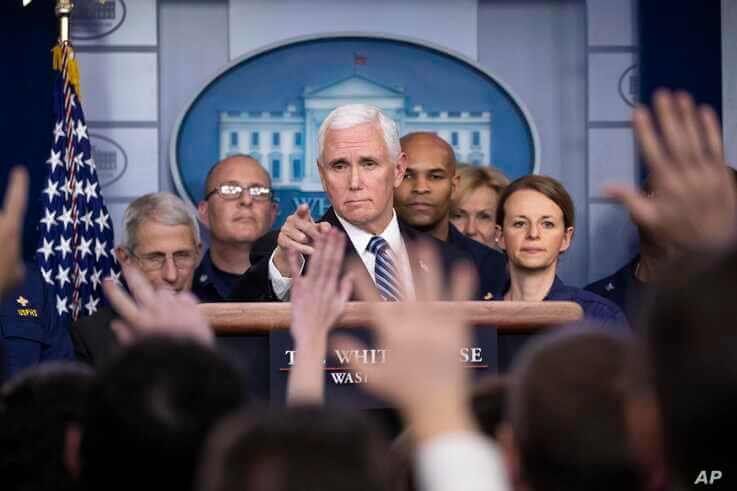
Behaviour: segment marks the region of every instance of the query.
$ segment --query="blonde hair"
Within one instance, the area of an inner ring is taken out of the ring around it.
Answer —
[[[452,208],[457,208],[461,200],[461,198],[484,186],[487,187],[498,195],[509,185],[510,181],[498,168],[490,166],[475,166],[464,163],[458,163],[456,170],[456,174],[459,178],[456,188],[451,200],[451,204]]]

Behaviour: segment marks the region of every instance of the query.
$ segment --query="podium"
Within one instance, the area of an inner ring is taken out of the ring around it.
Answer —
[[[290,368],[294,360],[294,350],[288,329],[291,321],[291,305],[287,303],[220,303],[199,305],[215,330],[219,347],[245,371],[249,394],[273,404],[283,404],[286,392],[286,382]],[[459,362],[474,373],[476,377],[505,370],[518,349],[535,333],[546,328],[563,325],[581,319],[582,308],[574,302],[533,302],[470,301],[466,302],[431,302],[436,306],[457,311],[475,327],[472,346],[448,347],[458,350]],[[348,358],[355,357],[362,363],[381,364],[392,354],[373,342],[370,326],[374,309],[394,307],[391,303],[349,302],[337,323],[336,330],[348,330],[368,344],[370,348],[359,353],[331,351],[325,363],[326,389],[326,403],[346,404],[362,408],[383,408],[383,403],[360,389],[364,381],[360,372],[343,366]]]

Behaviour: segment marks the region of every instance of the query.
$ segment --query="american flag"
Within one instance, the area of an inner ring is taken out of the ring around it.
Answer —
[[[101,281],[108,276],[119,280],[120,271],[113,254],[114,241],[111,219],[103,200],[94,161],[92,157],[89,136],[79,97],[79,75],[72,48],[68,42],[54,47],[54,68],[58,71],[54,87],[54,110],[55,122],[52,147],[47,162],[49,170],[45,188],[42,192],[43,217],[40,221],[40,236],[36,259],[46,283],[55,287],[57,314],[63,318],[75,320],[81,315],[91,315],[100,307],[102,299]]]

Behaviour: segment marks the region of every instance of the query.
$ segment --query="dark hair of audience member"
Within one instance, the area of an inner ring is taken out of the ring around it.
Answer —
[[[129,347],[100,372],[89,399],[88,414],[81,441],[81,480],[86,489],[97,490],[164,489],[191,490],[201,447],[211,427],[226,414],[237,409],[244,401],[242,381],[238,373],[214,351],[193,341],[180,339],[151,338]]]
[[[360,413],[327,408],[305,406],[280,409],[253,410],[229,416],[211,433],[203,455],[198,480],[198,491],[233,491],[246,489],[251,491],[376,491],[387,489],[391,473],[388,444],[381,433]]]
[[[548,176],[536,175],[526,175],[515,180],[502,190],[497,204],[496,217],[496,223],[500,226],[504,226],[505,212],[505,203],[514,192],[522,190],[531,190],[539,192],[551,200],[562,210],[565,228],[571,227],[575,225],[575,208],[571,197],[562,184],[558,181]]]
[[[508,402],[508,418],[512,426],[523,480],[534,490],[543,491],[559,490],[573,491],[641,489],[642,475],[630,446],[627,431],[625,406],[626,400],[621,379],[627,359],[628,344],[624,339],[603,331],[575,329],[542,337],[532,343],[522,352],[513,369],[513,379]]]
[[[471,407],[482,432],[492,438],[497,438],[500,426],[504,421],[504,414],[507,397],[508,387],[508,381],[506,377],[495,375],[491,375],[480,380],[475,386],[471,395]]]
[[[66,432],[69,425],[79,425],[83,419],[88,392],[94,377],[92,370],[82,365],[71,362],[49,362],[22,371],[5,383],[0,392],[0,481],[3,489],[19,491],[52,490],[62,491],[76,489],[77,483],[65,467],[64,458]]]
[[[719,470],[723,475],[719,483],[721,489],[734,489],[735,453],[734,446],[737,441],[737,310],[735,295],[737,290],[737,250],[700,272],[688,275],[689,264],[699,263],[692,256],[669,268],[672,278],[663,278],[644,317],[647,352],[653,371],[653,381],[662,419],[666,457],[672,478],[679,484],[693,485],[701,471]]]

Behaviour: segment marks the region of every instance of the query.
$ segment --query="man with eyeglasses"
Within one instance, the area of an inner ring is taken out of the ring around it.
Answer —
[[[210,245],[194,275],[193,291],[202,302],[221,302],[230,297],[233,287],[239,279],[251,266],[250,256],[254,242],[269,231],[276,217],[277,207],[272,198],[270,176],[257,160],[245,155],[235,155],[226,158],[215,164],[210,170],[205,181],[204,198],[198,205],[198,217],[210,234]]]
[[[124,212],[123,223],[123,239],[115,251],[119,263],[136,265],[156,290],[165,289],[177,293],[191,290],[194,271],[201,257],[201,249],[199,225],[194,215],[182,200],[170,193],[161,192],[147,194],[133,201]],[[118,315],[109,307],[103,307],[91,316],[81,318],[72,327],[71,332],[76,356],[80,360],[98,367],[109,359],[120,347],[112,326]]]

